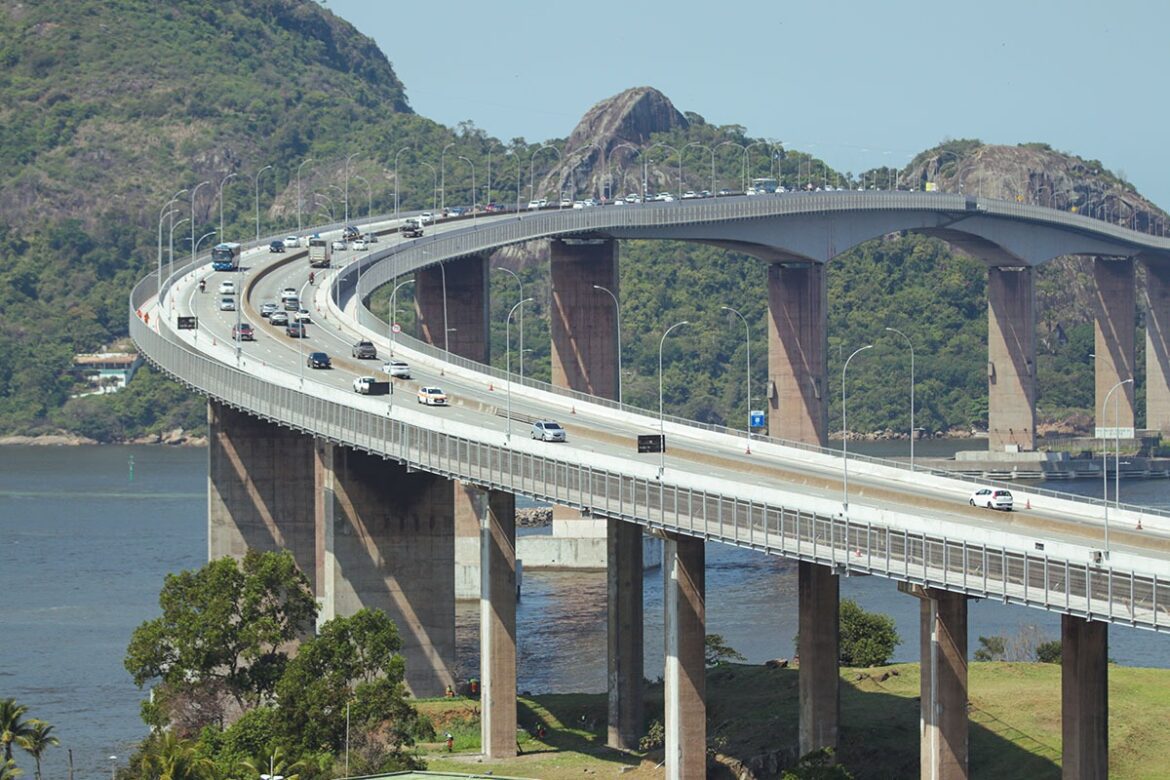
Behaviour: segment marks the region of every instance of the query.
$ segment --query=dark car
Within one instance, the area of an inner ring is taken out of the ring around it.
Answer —
[[[233,339],[243,341],[243,340],[254,341],[254,333],[252,324],[244,322],[237,325],[233,325],[232,334]]]
[[[358,228],[354,226],[346,226],[343,231],[343,238],[348,241],[358,238],[360,234],[360,232]]]
[[[371,342],[367,340],[361,340],[354,344],[351,349],[352,357],[360,359],[377,359],[377,351],[375,345]]]
[[[270,253],[281,253],[285,252],[285,243],[281,240],[275,240],[270,243],[269,248]]]
[[[323,352],[312,352],[307,355],[306,365],[311,368],[316,369],[326,369],[331,368],[331,361],[328,355]]]
[[[307,334],[303,323],[295,321],[290,321],[286,326],[286,335],[293,338],[305,338]]]

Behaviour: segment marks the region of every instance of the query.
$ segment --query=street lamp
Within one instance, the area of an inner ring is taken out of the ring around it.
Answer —
[[[519,348],[520,352],[519,363],[519,374],[522,380],[524,375],[524,365],[523,361],[524,345],[524,328],[523,309],[521,309],[518,318],[518,325],[520,334],[519,341]],[[518,285],[520,299],[524,299],[523,283],[518,274],[510,269],[498,265],[495,270],[506,272],[513,277]]]
[[[389,328],[390,356],[394,357],[394,351],[396,315],[396,296],[399,289],[405,285],[414,283],[415,279],[411,278],[396,285],[393,289],[390,298],[390,324]]]
[[[197,244],[194,237],[195,229],[195,202],[197,193],[200,188],[205,185],[210,184],[210,181],[203,181],[195,186],[191,191],[190,200],[190,225],[192,249],[191,263],[193,267],[196,260],[196,255],[195,248]]]
[[[219,186],[219,193],[220,219],[219,232],[222,237],[224,234],[224,222],[223,199],[223,192],[224,186],[228,180],[238,175],[237,173],[233,172],[223,178]]]
[[[409,145],[401,148],[396,152],[394,160],[394,173],[395,187],[394,208],[395,218],[397,221],[399,214],[399,157],[401,153],[408,150],[413,150]]]
[[[681,154],[685,154],[685,151],[692,146],[696,146],[709,152],[711,159],[712,185],[714,185],[715,176],[714,173],[714,152],[713,148],[699,142],[691,142],[682,147],[680,157],[680,190],[682,185],[682,159]],[[682,194],[680,191],[680,199]]]
[[[259,177],[264,171],[274,167],[270,164],[258,170],[254,178],[255,204],[255,239],[258,244],[260,236],[259,212],[258,203],[258,197],[259,193],[258,188]]]
[[[842,441],[843,463],[843,516],[848,520],[848,470],[847,465],[848,451],[847,447],[848,435],[846,412],[846,387],[845,383],[846,373],[849,363],[856,355],[865,350],[872,348],[872,344],[857,349],[846,359],[842,371]]]
[[[742,164],[741,177],[742,187],[746,193],[746,182],[747,164],[750,150],[753,146],[760,145],[768,145],[768,141],[757,141],[749,144],[744,148]],[[771,166],[769,166],[769,174],[771,171]]]
[[[532,301],[532,297],[522,299],[512,306],[506,321],[506,364],[507,388],[506,440],[510,445],[511,433],[511,394],[512,376],[510,370],[510,325],[513,315],[517,309],[521,308],[524,303]]]
[[[746,454],[750,454],[751,434],[751,364],[750,341],[750,332],[749,323],[741,312],[734,308],[729,306],[723,305],[721,309],[732,312],[742,320],[745,326],[745,339],[747,350],[747,409],[748,413],[747,432],[747,441]]]
[[[111,762],[111,780],[115,780],[116,765],[117,757],[116,755],[111,755],[107,757]]]
[[[301,212],[302,205],[301,186],[301,168],[306,164],[313,161],[313,158],[307,158],[298,165],[297,170],[297,222],[298,240],[302,231]]]
[[[184,217],[183,219],[177,222],[171,222],[169,230],[169,246],[168,269],[168,275],[173,274],[174,270],[173,264],[174,262],[174,232],[176,227],[188,221],[188,218]]]
[[[613,146],[610,150],[608,157],[609,176],[610,180],[610,188],[609,195],[611,200],[616,198],[614,178],[612,172],[612,167],[617,157],[616,152],[623,147],[627,147],[633,151],[632,157],[642,152],[636,145],[627,142],[623,142]]]
[[[476,189],[475,176],[475,168],[473,163],[468,157],[460,155],[458,158],[468,164],[471,170],[471,205],[473,228],[476,223],[476,200],[475,193]]]
[[[689,324],[689,321],[681,321],[671,326],[665,330],[660,340],[659,351],[659,404],[660,426],[660,462],[658,472],[658,478],[662,480],[664,472],[665,444],[663,403],[663,346],[667,335],[673,330],[681,326]]]
[[[200,246],[205,239],[216,234],[216,230],[211,230],[203,235],[195,242],[193,252],[192,251],[193,256],[197,255],[198,246]]]
[[[534,200],[534,163],[537,155],[542,151],[546,149],[550,149],[556,153],[558,157],[558,161],[563,161],[563,157],[559,149],[551,145],[543,145],[534,151],[530,159],[530,200]]]
[[[1107,444],[1102,436],[1103,466],[1104,543],[1104,556],[1108,561],[1110,548],[1109,539],[1108,510]],[[1120,396],[1115,404],[1115,499],[1119,509],[1119,441],[1120,437],[1119,422]],[[1101,416],[1103,421],[1110,397],[1120,387],[1134,382],[1133,377],[1118,382],[1112,386],[1106,395],[1103,403]]]
[[[620,304],[616,295],[609,289],[601,285],[593,284],[593,289],[605,292],[613,299],[615,307],[615,318],[617,334],[617,361],[618,379],[617,385],[619,408],[623,403],[622,393],[622,383],[621,362],[622,358],[621,339],[620,316]]]
[[[643,201],[646,202],[646,195],[647,179],[648,173],[646,167],[649,161],[649,152],[656,147],[661,146],[678,156],[678,150],[668,144],[661,142],[657,142],[647,149],[647,155],[644,159],[643,192]],[[681,187],[681,155],[680,157],[679,173],[680,177],[680,189]],[[681,191],[678,196],[681,198]]]
[[[743,145],[733,141],[726,140],[715,145],[714,150],[716,150],[720,147],[724,145],[732,145],[738,147],[742,150],[745,149]],[[714,190],[716,198],[718,195],[718,189]],[[741,178],[741,185],[742,183],[742,176]]]
[[[886,326],[885,330],[900,335],[907,343],[910,350],[911,361],[910,368],[910,470],[914,471],[915,414],[915,356],[912,342],[906,334],[895,328]]]
[[[367,188],[367,222],[369,222],[372,231],[372,188],[368,180],[358,174],[354,174],[353,178],[364,183]]]
[[[445,211],[445,154],[448,149],[456,144],[454,141],[444,146],[441,152],[440,163],[440,199],[439,208]]]
[[[360,155],[360,152],[355,152],[346,157],[345,164],[345,178],[344,201],[344,225],[349,226],[348,199],[349,169],[350,161],[355,157]]]
[[[161,287],[163,282],[162,271],[162,222],[169,216],[173,216],[174,210],[170,208],[174,202],[188,190],[185,188],[176,193],[171,197],[160,211],[158,227],[158,252],[157,256],[158,274],[158,292],[161,293]]]
[[[424,161],[420,161],[419,164],[426,167],[431,171],[433,183],[432,186],[432,212],[436,210],[438,186],[437,171],[433,165]]]

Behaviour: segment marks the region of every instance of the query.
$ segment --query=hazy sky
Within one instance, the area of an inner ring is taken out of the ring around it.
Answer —
[[[1170,210],[1170,146],[1165,79],[1170,72],[1170,3],[1165,0],[966,0],[839,0],[703,3],[693,1],[604,4],[522,0],[465,3],[458,0],[418,7],[379,0],[324,0],[327,7],[376,40],[404,84],[414,111],[451,127],[466,119],[504,142],[520,135],[530,141],[567,136],[590,106],[629,87],[652,86],[663,92],[680,111],[694,111],[714,125],[741,124],[753,136],[782,140],[787,146],[818,155],[838,170],[855,172],[882,165],[904,165],[914,154],[947,138],[976,138],[998,144],[1043,141],[1124,174],[1148,198]]]

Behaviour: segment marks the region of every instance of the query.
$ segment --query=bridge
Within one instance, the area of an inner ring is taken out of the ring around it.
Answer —
[[[313,347],[339,354],[358,336],[411,361],[414,380],[395,380],[389,397],[356,396],[348,388],[359,361],[337,360],[343,370],[305,375],[300,347],[264,328],[257,346],[232,344],[229,326],[194,289],[204,265],[177,269],[142,281],[131,295],[131,335],[152,363],[210,399],[209,556],[240,555],[248,547],[290,549],[314,586],[325,619],[372,605],[393,615],[405,639],[409,684],[416,695],[435,695],[454,680],[454,562],[459,546],[477,549],[482,573],[481,620],[484,750],[491,757],[515,752],[515,495],[549,502],[606,523],[608,558],[610,745],[636,748],[642,721],[642,531],[664,538],[667,765],[671,776],[701,776],[705,758],[703,541],[713,540],[799,560],[800,752],[837,743],[837,616],[839,575],[853,573],[888,577],[922,600],[922,776],[967,775],[966,600],[985,597],[1062,613],[1064,770],[1067,777],[1104,776],[1107,766],[1107,626],[1111,622],[1170,632],[1170,516],[1147,508],[1107,505],[1042,490],[1015,491],[1019,512],[1001,516],[967,505],[973,485],[950,475],[828,451],[825,264],[861,241],[904,229],[941,237],[988,263],[990,448],[1015,451],[1035,448],[1034,267],[1058,255],[1092,255],[1098,284],[1097,409],[1105,393],[1120,387],[1119,427],[1134,427],[1133,399],[1135,266],[1144,266],[1149,294],[1146,413],[1149,427],[1170,431],[1170,240],[1078,215],[1035,206],[942,193],[826,192],[471,217],[409,242],[387,232],[386,247],[339,268],[314,294]],[[617,291],[618,239],[698,240],[743,251],[768,264],[768,428],[783,439],[706,426],[617,403],[616,308],[594,285]],[[500,247],[536,240],[550,241],[553,384],[506,374],[488,366],[488,257]],[[422,341],[396,335],[362,304],[372,289],[412,278]],[[295,254],[270,265],[251,261],[242,302],[246,312],[291,280],[302,287],[306,269]],[[512,418],[553,417],[566,422],[571,438],[566,445],[532,441]],[[415,405],[413,386],[440,383],[456,402],[446,410]],[[670,445],[666,453],[636,453],[634,435],[662,433]],[[200,315],[197,330],[177,330],[178,316]]]

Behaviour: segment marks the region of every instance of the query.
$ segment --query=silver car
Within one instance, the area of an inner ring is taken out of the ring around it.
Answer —
[[[531,438],[551,442],[562,442],[566,441],[566,431],[559,423],[549,420],[543,420],[534,422],[531,429]]]

